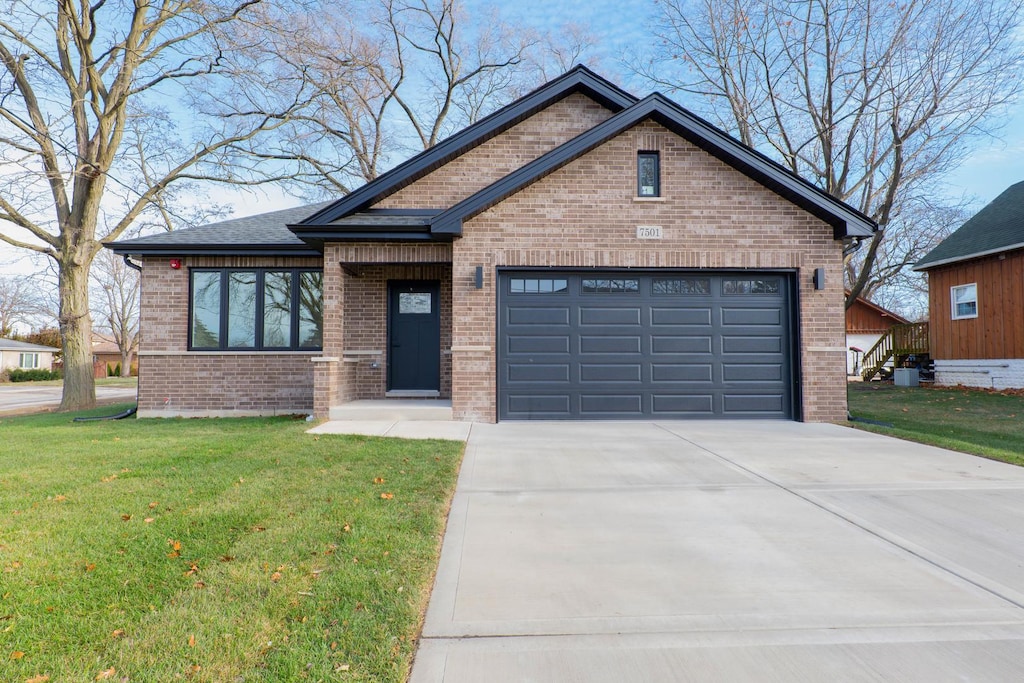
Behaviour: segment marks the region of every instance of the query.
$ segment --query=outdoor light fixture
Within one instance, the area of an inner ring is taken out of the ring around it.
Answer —
[[[175,270],[178,270],[182,268],[183,263],[181,259],[173,258],[169,262],[170,267]]]
[[[483,266],[477,266],[475,272],[475,286],[478,290],[483,288]]]
[[[814,271],[814,288],[817,290],[821,290],[825,289],[825,268],[816,268]]]

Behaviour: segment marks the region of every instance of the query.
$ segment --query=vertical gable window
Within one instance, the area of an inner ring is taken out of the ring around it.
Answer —
[[[959,319],[976,318],[978,314],[977,289],[976,283],[971,284],[951,287],[951,305],[952,319],[956,320]]]
[[[643,197],[656,197],[660,196],[660,165],[658,152],[639,152],[637,159],[638,191],[638,196]]]
[[[191,271],[190,349],[206,350],[320,349],[322,345],[322,271],[295,269],[282,270],[260,269],[211,269]]]

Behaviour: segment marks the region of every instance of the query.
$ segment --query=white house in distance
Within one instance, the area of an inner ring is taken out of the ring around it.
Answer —
[[[53,356],[60,349],[41,345],[0,338],[0,372],[10,369],[32,370],[37,369],[52,370]]]

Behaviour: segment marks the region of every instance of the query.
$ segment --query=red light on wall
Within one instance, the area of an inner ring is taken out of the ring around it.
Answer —
[[[183,263],[181,259],[174,258],[169,261],[170,267],[175,270],[178,270],[182,268]]]

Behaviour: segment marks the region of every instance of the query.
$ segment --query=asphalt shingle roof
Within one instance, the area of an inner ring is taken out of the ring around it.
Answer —
[[[19,341],[4,338],[0,338],[0,350],[11,351],[29,351],[58,352],[60,349],[52,347]]]
[[[923,270],[940,265],[961,261],[1020,248],[1024,248],[1024,182],[1020,182],[1007,189],[931,251],[914,266],[914,270]]]
[[[129,253],[134,249],[148,249],[155,248],[167,250],[176,247],[188,248],[222,246],[279,247],[288,249],[307,248],[306,244],[288,229],[288,225],[300,221],[333,203],[328,201],[218,222],[193,228],[162,233],[110,243],[118,252]]]

